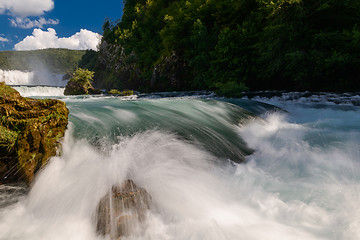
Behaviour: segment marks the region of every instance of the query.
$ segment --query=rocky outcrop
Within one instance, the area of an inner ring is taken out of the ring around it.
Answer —
[[[150,83],[150,90],[157,90],[164,91],[169,90],[182,90],[189,89],[188,82],[185,81],[190,79],[190,78],[186,64],[174,51],[172,54],[166,57],[163,57],[160,63],[159,63],[154,67]]]
[[[69,80],[64,91],[65,96],[66,95],[73,95],[94,94],[101,94],[101,90],[97,89],[95,89],[92,85],[93,80],[94,72],[87,69],[80,68],[76,68],[73,72],[69,74],[70,79]]]
[[[99,52],[97,56],[97,62],[95,67],[94,86],[99,88],[112,89],[130,89],[137,90],[141,87],[145,89],[147,88],[148,84],[145,79],[141,75],[141,70],[137,67],[136,62],[136,57],[133,53],[127,54],[125,53],[125,49],[119,45],[111,44],[107,43],[106,41],[102,41],[99,47]]]
[[[95,69],[94,86],[100,88],[113,89],[130,89],[143,92],[148,91],[170,91],[190,89],[189,84],[191,77],[189,73],[190,72],[186,64],[176,52],[172,52],[169,56],[162,57],[156,65],[151,69],[141,69],[137,63],[137,57],[134,52],[128,53],[126,51],[121,45],[110,44],[105,41],[103,41],[100,46]]]
[[[69,81],[66,86],[64,91],[64,95],[79,95],[96,94],[101,94],[101,90],[95,88],[90,84],[84,84],[74,81],[69,80]]]
[[[56,155],[58,149],[60,145],[60,141],[64,135],[68,120],[68,110],[64,102],[50,99],[42,100],[38,100],[21,97],[19,93],[15,90],[0,81],[0,183],[24,181],[30,183],[33,179],[36,172],[46,165],[50,157]]]
[[[113,186],[110,192],[102,198],[98,205],[96,216],[96,230],[99,235],[109,235],[111,239],[118,239],[124,236],[130,236],[139,224],[145,220],[146,212],[149,208],[151,199],[150,195],[142,188],[140,188],[131,180],[126,180],[121,185]]]

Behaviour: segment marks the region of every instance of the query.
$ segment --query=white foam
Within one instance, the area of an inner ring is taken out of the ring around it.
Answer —
[[[358,128],[346,128],[339,132],[339,124],[333,130],[328,137],[328,129],[318,127],[322,125],[305,123],[299,124],[290,123],[277,113],[267,116],[265,120],[255,120],[238,130],[245,141],[257,152],[248,158],[249,162],[247,165],[239,165],[238,173],[249,186],[258,187],[251,199],[258,202],[260,207],[268,216],[272,216],[278,222],[285,222],[290,225],[313,232],[328,239],[358,239],[360,235],[360,218],[359,211],[353,209],[354,204],[360,200],[359,189],[360,158],[358,150],[360,133]],[[359,114],[354,112],[345,112],[345,114]],[[344,118],[344,116],[333,115],[333,117]],[[329,110],[326,115],[329,116],[333,110]],[[306,110],[303,114],[307,114]]]
[[[26,97],[60,97],[64,96],[64,92],[65,88],[63,87],[59,87],[39,86],[14,86],[13,88],[19,92],[21,96]]]
[[[303,108],[298,109],[299,105],[286,105],[287,109],[295,111],[289,114],[272,113],[235,128],[255,153],[247,157],[248,163],[219,166],[214,156],[172,134],[160,131],[139,132],[129,137],[122,137],[115,143],[103,142],[104,146],[94,147],[85,140],[74,140],[70,126],[65,138],[63,155],[52,158],[49,165],[38,176],[27,198],[0,212],[0,239],[69,239],[90,240],[103,239],[95,234],[94,217],[97,203],[113,185],[129,178],[152,195],[152,204],[146,220],[133,235],[123,238],[127,240],[161,239],[170,240],[223,240],[227,239],[246,240],[320,240],[356,240],[360,238],[360,211],[357,206],[360,198],[359,110],[351,110]],[[98,121],[99,116],[105,119],[108,115],[99,115],[94,119],[89,114],[77,116],[86,121]],[[174,109],[182,106],[165,100],[159,104],[173,104]],[[80,102],[75,114],[81,114]],[[222,113],[223,109],[216,108],[212,111]],[[116,109],[111,107],[107,109],[117,114]]]
[[[259,239],[289,240],[306,239],[313,240],[322,238],[320,228],[329,223],[321,218],[327,215],[320,208],[302,203],[288,203],[283,201],[274,193],[259,190],[259,186],[253,185],[245,191],[243,183],[237,181],[240,174],[239,170],[235,175],[226,169],[220,168],[212,164],[211,155],[170,135],[159,132],[148,132],[124,139],[119,143],[114,145],[111,151],[107,153],[99,152],[83,141],[73,141],[68,131],[63,156],[52,158],[48,166],[38,177],[27,199],[1,214],[0,235],[3,239],[100,239],[95,233],[93,218],[97,203],[111,186],[128,178],[133,179],[135,183],[147,190],[152,197],[152,204],[147,220],[136,233],[124,239],[193,239],[197,240],[208,239],[242,239],[246,240]],[[249,166],[239,164],[240,168]],[[302,212],[298,210],[302,205]]]
[[[40,70],[36,71],[30,71],[8,70],[0,70],[0,82],[4,82],[8,85],[14,85],[18,86],[19,85],[33,86],[42,85],[49,86],[66,87],[67,81],[62,80],[63,74],[50,73],[45,69]]]

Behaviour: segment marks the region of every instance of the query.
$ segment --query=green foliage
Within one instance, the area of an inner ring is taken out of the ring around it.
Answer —
[[[48,69],[53,72],[65,72],[74,68],[77,64],[81,58],[85,51],[72,50],[62,49],[47,49],[45,50],[23,51],[6,51],[0,52],[0,68],[10,70],[35,70],[43,67]]]
[[[212,53],[213,59],[211,63],[210,70],[208,76],[209,85],[219,82],[224,83],[228,82],[241,84],[246,81],[248,76],[252,69],[251,61],[252,61],[253,54],[249,45],[251,41],[249,31],[244,27],[247,27],[247,23],[244,23],[244,26],[237,26],[235,29],[225,28],[218,34],[218,40],[214,50]]]
[[[72,81],[78,83],[82,85],[91,85],[94,76],[94,72],[87,69],[77,68],[76,68],[69,81]]]
[[[344,0],[187,0],[126,0],[122,20],[114,23],[106,21],[103,26],[103,41],[124,48],[119,53],[126,64],[135,65],[133,72],[127,75],[133,76],[134,82],[150,84],[154,68],[164,65],[165,60],[175,53],[178,61],[183,65],[188,74],[182,74],[182,87],[189,89],[215,89],[226,92],[231,88],[242,89],[245,85],[252,90],[274,89],[297,90],[360,90],[360,2]],[[109,83],[118,77],[113,71],[108,71],[112,76],[103,78]],[[161,75],[159,78],[169,86],[172,80]],[[136,87],[148,89],[149,85]],[[135,76],[141,76],[141,81]],[[172,71],[163,67],[167,71]]]
[[[78,66],[78,64],[85,52],[84,50],[55,49],[45,49],[41,50],[21,51],[0,51],[0,69],[9,70],[18,70],[29,71],[46,69],[54,73],[65,73],[72,70]]]
[[[9,151],[13,148],[16,142],[19,132],[8,129],[8,128],[1,125],[0,126],[0,147],[4,147],[5,148]]]
[[[110,90],[106,93],[111,94],[117,94],[115,95],[120,94],[121,94],[121,91],[120,91],[116,89],[112,89]]]
[[[88,70],[93,70],[95,67],[98,54],[99,53],[93,50],[86,50],[84,55],[82,55],[81,59],[78,64],[78,67],[83,68],[90,69]]]
[[[110,94],[121,95],[126,96],[130,96],[134,94],[134,91],[132,90],[128,90],[120,91],[116,89],[112,89],[106,93]]]
[[[217,83],[216,84],[216,94],[221,96],[230,97],[241,97],[242,93],[243,92],[248,90],[244,83],[238,83],[234,81],[228,81],[224,83],[219,82]]]
[[[25,180],[29,183],[33,178],[35,172],[45,165],[50,157],[55,155],[59,145],[59,140],[64,134],[68,120],[68,112],[65,103],[51,99],[45,99],[39,100],[24,98],[14,89],[0,82],[0,110],[1,114],[0,121],[0,166],[0,174],[2,181],[21,181]]]

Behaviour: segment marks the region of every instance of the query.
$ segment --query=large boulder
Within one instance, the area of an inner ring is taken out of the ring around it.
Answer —
[[[96,216],[96,227],[97,233],[104,236],[107,235],[112,239],[119,239],[124,236],[128,236],[133,233],[140,223],[144,221],[146,216],[146,212],[149,208],[151,199],[150,195],[143,188],[139,188],[132,180],[126,180],[120,185],[115,185],[107,195],[102,198],[98,205]]]
[[[23,181],[30,183],[33,179],[36,172],[46,165],[50,157],[56,155],[58,149],[60,145],[60,141],[64,135],[65,130],[68,122],[68,110],[64,102],[52,99],[38,100],[21,97],[17,91],[0,81],[0,183],[16,182]]]
[[[89,84],[83,84],[78,82],[72,81],[70,80],[67,84],[65,89],[64,91],[64,95],[78,95],[89,94],[89,88],[91,88],[91,85]]]
[[[69,81],[66,86],[64,91],[64,95],[79,95],[96,94],[100,94],[102,93],[100,89],[98,89],[94,88],[91,84],[87,83],[81,83],[69,80]]]

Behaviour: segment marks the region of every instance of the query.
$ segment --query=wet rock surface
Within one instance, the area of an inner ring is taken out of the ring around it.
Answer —
[[[77,82],[73,81],[69,81],[64,91],[64,95],[78,95],[97,94],[101,94],[101,90],[95,88],[90,84],[84,84]]]
[[[28,189],[26,185],[22,185],[19,184],[15,185],[0,185],[0,209],[7,207],[16,203],[17,202],[28,193]]]
[[[131,180],[126,180],[120,185],[113,186],[110,192],[102,198],[98,205],[96,215],[96,230],[99,235],[109,235],[111,239],[121,239],[121,237],[131,235],[140,225],[146,219],[146,213],[150,206],[151,196],[147,193],[145,189],[139,187]]]
[[[46,165],[50,157],[56,155],[58,150],[68,122],[68,110],[64,102],[51,99],[39,100],[21,97],[17,91],[0,81],[0,177],[0,183],[25,182],[29,184],[34,178],[35,173]]]

